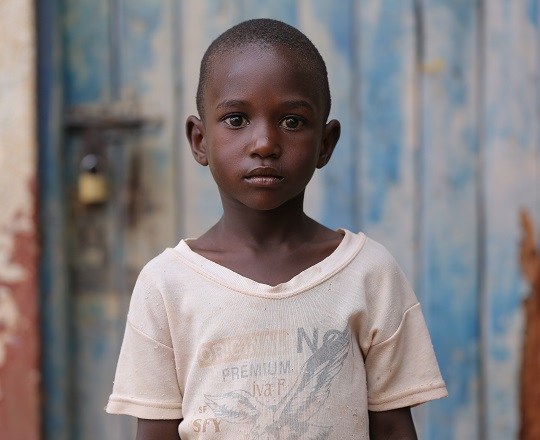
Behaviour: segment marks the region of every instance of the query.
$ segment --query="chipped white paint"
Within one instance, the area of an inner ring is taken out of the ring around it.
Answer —
[[[0,368],[6,361],[6,353],[7,345],[13,341],[19,323],[20,313],[18,308],[10,292],[10,290],[4,287],[0,287]],[[1,387],[0,387],[0,400],[2,396]]]
[[[32,217],[34,208],[34,200],[31,188],[32,177],[35,172],[35,105],[34,66],[33,2],[29,0],[2,0],[0,4],[0,39],[2,46],[0,53],[0,204],[0,283],[0,368],[6,363],[6,348],[15,335],[21,315],[12,291],[6,284],[15,284],[25,280],[25,269],[13,261],[13,254],[16,244],[15,237],[21,233],[33,233]]]
[[[0,212],[0,282],[14,283],[24,279],[24,270],[10,260],[15,245],[14,238],[17,233],[31,232],[32,228],[33,199],[30,186],[30,182],[34,172],[35,158],[34,70],[34,52],[32,8],[33,3],[29,0],[8,0],[0,2],[0,40],[2,44],[0,55],[0,168],[0,202],[2,208]]]

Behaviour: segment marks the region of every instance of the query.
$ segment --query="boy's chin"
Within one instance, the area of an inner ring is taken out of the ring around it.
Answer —
[[[303,202],[304,196],[303,191],[301,193],[289,198],[284,196],[283,194],[279,195],[277,193],[255,194],[251,194],[251,197],[245,196],[236,197],[221,193],[222,203],[226,211],[228,206],[236,210],[240,210],[246,212],[250,211],[264,213],[269,213],[273,211],[296,210],[303,210]]]
[[[285,200],[275,200],[253,201],[248,202],[244,203],[245,207],[254,211],[258,211],[262,213],[267,212],[280,211],[284,210],[297,208],[299,205],[302,209],[302,200],[296,197],[291,199]]]

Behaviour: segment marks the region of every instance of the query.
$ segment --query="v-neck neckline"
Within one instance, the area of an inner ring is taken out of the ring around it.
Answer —
[[[346,266],[361,249],[366,239],[363,233],[355,234],[345,229],[338,229],[339,233],[343,234],[343,238],[334,251],[327,257],[297,274],[288,281],[273,286],[255,281],[213,261],[193,251],[189,246],[190,239],[184,239],[172,250],[184,263],[203,276],[227,288],[244,294],[276,299],[294,295],[310,288],[326,280]]]

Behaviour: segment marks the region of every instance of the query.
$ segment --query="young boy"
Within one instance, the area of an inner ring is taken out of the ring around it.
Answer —
[[[218,186],[223,206],[223,217],[198,239],[183,240],[148,263],[141,272],[134,291],[114,386],[106,411],[139,417],[137,439],[318,439],[417,438],[409,407],[447,395],[418,303],[401,270],[385,249],[362,234],[330,230],[307,216],[303,210],[304,191],[315,170],[327,164],[341,133],[338,120],[327,121],[331,103],[325,64],[315,46],[299,30],[275,20],[262,19],[243,22],[225,32],[213,42],[202,59],[197,101],[200,118],[189,116],[185,127],[195,161],[209,167]]]

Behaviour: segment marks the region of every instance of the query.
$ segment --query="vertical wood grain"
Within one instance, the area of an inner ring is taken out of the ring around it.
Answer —
[[[243,0],[243,6],[239,16],[239,21],[257,18],[271,18],[283,21],[293,26],[298,27],[298,0],[277,0],[269,2],[262,2],[259,0]]]
[[[109,0],[97,0],[93,2],[82,0],[71,0],[62,3],[61,15],[61,21],[63,32],[63,49],[64,99],[67,106],[110,100],[112,94],[111,85],[109,26]]]
[[[81,159],[89,152],[85,150],[86,133],[66,133],[62,154],[63,174],[63,194],[64,208],[69,222],[66,230],[69,282],[66,301],[69,313],[69,322],[64,331],[69,334],[68,346],[70,391],[69,410],[70,438],[82,439],[115,435],[117,420],[109,418],[98,409],[107,396],[105,389],[111,380],[106,371],[114,367],[110,354],[111,343],[116,347],[118,338],[117,332],[111,332],[111,326],[106,326],[102,314],[95,315],[96,311],[84,306],[88,298],[112,298],[111,289],[107,289],[111,279],[112,265],[106,260],[115,243],[108,240],[107,227],[116,221],[107,217],[105,208],[86,209],[77,199],[77,187]],[[63,29],[65,86],[64,101],[66,115],[73,107],[83,105],[103,108],[103,112],[108,111],[117,94],[114,70],[117,66],[112,53],[110,20],[112,11],[111,2],[101,0],[93,4],[80,0],[73,0],[64,4],[64,25]],[[97,328],[109,330],[109,337],[103,340],[99,351],[95,352],[96,343],[91,339]],[[95,254],[96,264],[89,262],[91,251]],[[108,159],[108,153],[106,145],[102,155]]]
[[[534,209],[535,186],[538,182],[537,130],[538,24],[537,2],[528,1],[493,0],[485,3],[485,63],[485,101],[483,112],[485,131],[485,180],[484,184],[486,219],[486,271],[484,301],[486,349],[483,354],[485,361],[487,424],[485,437],[496,439],[516,438],[518,430],[517,418],[518,404],[518,375],[523,326],[522,303],[526,288],[519,274],[517,249],[519,228],[518,215],[520,208]]]
[[[447,382],[449,397],[430,404],[428,438],[446,439],[461,438],[478,438],[479,404],[478,392],[479,334],[477,226],[478,222],[477,177],[478,155],[478,96],[476,88],[479,65],[477,15],[479,2],[466,0],[451,2],[440,0],[425,0],[421,2],[424,31],[422,133],[424,172],[424,185],[422,189],[425,209],[422,235],[424,252],[424,280],[423,284],[424,308],[443,376]]]
[[[141,202],[131,221],[131,227],[126,232],[125,264],[137,272],[148,259],[160,252],[167,246],[174,246],[177,242],[178,225],[182,221],[176,217],[176,205],[183,205],[183,194],[179,193],[177,184],[179,163],[178,126],[180,122],[179,108],[183,93],[178,87],[177,78],[179,65],[175,64],[175,53],[180,50],[180,41],[176,41],[173,29],[178,18],[170,0],[122,0],[124,13],[124,31],[122,35],[122,53],[123,63],[121,69],[124,73],[121,97],[123,105],[149,119],[159,121],[159,125],[146,124],[125,146],[133,151],[134,159],[132,172],[138,180],[138,189],[128,187],[134,184],[126,181],[126,190],[134,197],[139,197]]]
[[[65,227],[62,173],[62,140],[63,83],[62,10],[56,0],[36,2],[37,9],[38,55],[38,135],[39,151],[38,155],[39,197],[40,203],[39,221],[41,229],[40,276],[40,307],[42,352],[41,356],[42,392],[42,432],[45,439],[67,440],[70,438],[68,413],[69,407],[69,381],[68,336],[66,330],[68,321],[66,256],[64,251],[65,239]]]
[[[189,114],[197,115],[195,99],[199,73],[200,62],[207,47],[218,35],[241,20],[240,16],[242,8],[236,3],[223,0],[207,0],[199,2],[183,2],[181,11],[182,21],[182,44],[180,48],[182,55],[181,65],[182,69],[181,73],[183,80],[182,109],[182,116],[179,123],[184,126],[186,118]],[[179,147],[181,151],[181,164],[180,177],[183,190],[183,236],[188,237],[196,237],[203,233],[219,219],[222,211],[218,192],[207,166],[203,167],[196,163],[192,155],[186,138],[182,135]]]
[[[174,46],[171,15],[171,2],[166,0],[136,1],[111,0],[93,4],[78,0],[66,4],[64,29],[66,85],[65,104],[69,113],[78,108],[101,115],[138,115],[144,122],[140,129],[100,128],[90,134],[86,127],[77,132],[70,131],[65,144],[64,188],[69,215],[70,297],[66,300],[70,304],[71,322],[72,411],[74,415],[71,435],[75,438],[133,438],[133,420],[124,416],[111,416],[104,413],[103,408],[110,393],[131,291],[137,274],[144,263],[168,246],[173,246],[177,242],[175,217],[177,198],[175,183],[175,126],[177,119],[177,94],[172,52]],[[104,173],[110,191],[106,204],[99,207],[82,206],[76,196],[80,161],[87,152],[87,143],[99,143],[106,162]]]
[[[348,0],[339,2],[315,1],[299,1],[299,27],[312,41],[322,55],[327,67],[332,98],[332,105],[330,119],[338,119],[342,125],[341,137],[329,164],[317,173],[307,190],[307,212],[326,225],[333,228],[342,227],[357,231],[359,226],[355,215],[356,211],[357,197],[355,182],[355,150],[357,143],[353,136],[353,122],[356,118],[354,99],[351,92],[355,89],[354,78],[355,54],[353,50],[353,2]]]
[[[420,215],[417,190],[418,182],[417,167],[418,135],[417,131],[418,103],[416,52],[417,39],[413,1],[402,1],[396,4],[383,1],[363,0],[358,5],[356,48],[359,60],[358,82],[360,111],[359,120],[348,121],[353,127],[356,141],[358,198],[361,227],[371,236],[388,247],[413,284],[418,260],[415,254],[415,228]]]

